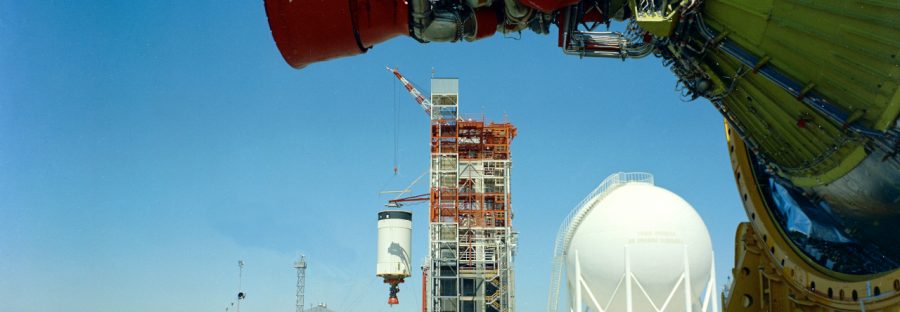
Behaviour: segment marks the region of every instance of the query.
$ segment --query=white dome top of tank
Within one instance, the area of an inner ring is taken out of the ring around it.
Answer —
[[[612,183],[603,184],[579,205],[561,229],[556,256],[565,262],[570,301],[574,303],[576,276],[576,253],[581,279],[587,287],[582,287],[582,302],[594,311],[625,311],[625,298],[626,249],[632,277],[632,299],[633,311],[685,311],[685,300],[683,274],[688,270],[693,310],[700,310],[700,300],[710,281],[712,258],[711,240],[706,226],[692,206],[679,196],[665,189],[655,186],[651,174],[646,176],[616,177]]]

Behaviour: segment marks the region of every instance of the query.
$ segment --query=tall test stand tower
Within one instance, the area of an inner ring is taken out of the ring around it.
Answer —
[[[514,272],[512,264],[516,238],[511,227],[512,215],[510,189],[510,144],[517,130],[511,123],[486,124],[484,120],[460,119],[458,109],[458,79],[436,78],[431,81],[432,112],[431,117],[430,242],[429,251],[430,261],[428,290],[430,311],[508,312],[514,310]]]
[[[510,145],[516,134],[516,129],[511,123],[492,123],[459,117],[459,84],[457,78],[432,78],[431,83],[431,97],[428,101],[394,69],[395,74],[429,114],[431,137],[430,143],[429,246],[428,260],[423,270],[423,312],[514,312],[514,279],[513,258],[517,240],[511,226],[512,217],[510,186]]]

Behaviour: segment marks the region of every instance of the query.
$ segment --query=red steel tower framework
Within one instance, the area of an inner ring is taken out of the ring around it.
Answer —
[[[423,269],[423,312],[505,312],[514,311],[515,296],[513,259],[517,243],[517,235],[512,229],[513,214],[511,209],[510,176],[511,167],[510,146],[517,129],[510,123],[487,123],[482,119],[476,120],[460,117],[458,109],[459,99],[458,78],[432,78],[431,83],[431,96],[429,100],[395,69],[388,68],[403,84],[430,118],[430,156],[430,193],[389,201],[396,206],[406,202],[429,200],[429,254]]]
[[[458,110],[459,96],[457,78],[433,78],[431,88],[431,136],[429,257],[425,309],[429,312],[461,311],[482,312],[505,312],[514,310],[514,284],[513,255],[516,244],[516,236],[511,227],[512,217],[510,183],[510,145],[516,134],[516,129],[511,123],[487,123],[483,120],[460,118]]]

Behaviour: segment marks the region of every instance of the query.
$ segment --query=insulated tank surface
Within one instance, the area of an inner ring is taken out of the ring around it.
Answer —
[[[556,311],[559,303],[559,287],[565,273],[569,307],[566,311],[704,311],[718,311],[711,239],[705,224],[693,207],[679,196],[663,188],[654,185],[652,174],[638,173],[616,173],[607,178],[573,210],[560,227],[555,248],[548,311]]]
[[[567,254],[567,268],[574,268],[576,251],[581,265],[581,273],[600,302],[612,302],[611,306],[593,308],[597,310],[625,311],[625,291],[617,294],[616,289],[626,270],[626,252],[630,271],[656,305],[661,306],[673,289],[685,284],[679,279],[685,271],[685,259],[689,268],[691,293],[695,294],[692,306],[701,306],[699,296],[706,288],[711,272],[712,254],[711,239],[701,218],[691,206],[680,197],[666,190],[647,183],[633,182],[620,187],[600,201],[575,232]],[[634,311],[652,311],[652,306],[647,298],[639,295],[632,302]],[[683,296],[673,296],[666,311],[684,311],[685,304]],[[568,269],[570,293],[573,288],[574,270]]]

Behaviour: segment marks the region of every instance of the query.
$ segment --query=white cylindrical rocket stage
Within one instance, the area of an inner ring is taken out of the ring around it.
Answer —
[[[404,278],[411,276],[411,247],[412,213],[408,211],[396,210],[386,210],[378,213],[377,261],[376,276],[383,278],[385,282],[391,285],[388,303],[392,305],[400,303],[396,295],[399,291],[398,284],[404,282]]]

